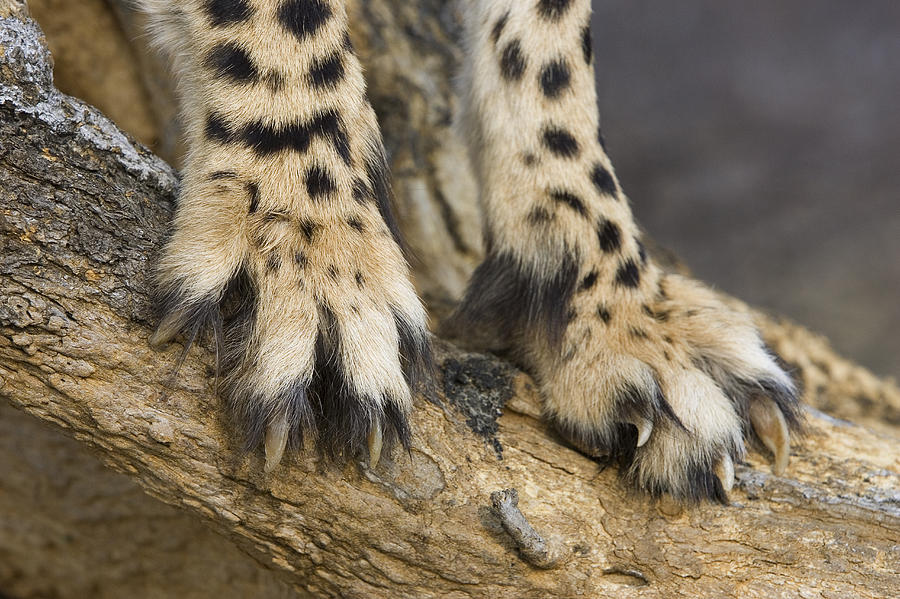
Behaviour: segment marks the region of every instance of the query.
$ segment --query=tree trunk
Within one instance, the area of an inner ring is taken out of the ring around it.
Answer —
[[[416,398],[411,452],[396,451],[373,470],[358,462],[337,471],[306,452],[290,456],[272,475],[263,474],[261,454],[243,453],[214,393],[213,354],[204,346],[192,350],[175,382],[167,382],[179,349],[154,354],[145,343],[153,322],[148,301],[150,269],[170,222],[177,181],[173,169],[128,138],[96,110],[52,88],[50,59],[38,30],[16,0],[0,0],[0,240],[0,396],[19,412],[0,405],[0,590],[18,596],[285,596],[408,597],[654,597],[893,596],[900,587],[900,447],[900,391],[834,355],[822,340],[793,325],[759,317],[766,336],[805,384],[807,402],[866,423],[857,426],[808,409],[809,426],[784,478],[770,474],[766,457],[755,452],[739,468],[730,506],[679,507],[628,493],[612,469],[604,469],[566,446],[541,422],[538,398],[527,374],[493,356],[468,353],[437,339],[438,383],[433,396]],[[357,3],[355,39],[368,68],[372,99],[379,111],[391,155],[402,221],[420,256],[416,279],[434,314],[451,306],[480,253],[475,192],[461,146],[449,127],[454,104],[449,83],[457,53],[453,40],[457,22],[448,2],[371,0]],[[521,514],[509,503],[491,507],[491,492],[517,488]],[[537,531],[535,535],[506,533],[516,513]],[[79,447],[86,447],[120,475],[98,469]],[[135,483],[172,509],[136,494]],[[536,558],[536,537],[550,549]],[[50,427],[79,442],[58,438]]]

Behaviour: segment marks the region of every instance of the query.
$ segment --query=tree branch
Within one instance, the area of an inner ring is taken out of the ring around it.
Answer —
[[[13,406],[55,426],[91,448],[110,466],[134,479],[151,495],[204,521],[302,592],[325,596],[398,597],[690,596],[770,597],[774,594],[879,597],[900,585],[896,547],[900,521],[900,450],[889,422],[880,433],[809,411],[809,434],[797,449],[785,478],[770,475],[765,458],[755,453],[739,468],[731,506],[706,505],[684,509],[627,493],[612,469],[605,470],[561,443],[539,418],[539,402],[529,377],[494,357],[466,353],[438,340],[439,383],[436,396],[415,401],[413,450],[386,456],[375,471],[353,462],[340,471],[319,463],[310,451],[291,456],[271,475],[263,475],[261,454],[243,454],[214,392],[213,355],[204,347],[192,351],[172,389],[163,388],[179,349],[154,354],[145,343],[152,323],[148,299],[150,265],[168,229],[177,182],[172,169],[121,134],[102,114],[52,88],[49,57],[34,23],[14,17],[0,21],[0,192],[4,208],[0,216],[0,394]],[[558,539],[568,556],[554,569],[540,571],[522,560],[489,502],[492,491],[517,488],[520,508],[533,528]],[[806,333],[769,323],[766,332],[802,376],[839,363],[822,349],[806,353]],[[896,419],[896,389],[873,378],[864,380],[866,397],[879,397],[878,410]],[[863,371],[847,364],[807,393],[814,398]]]

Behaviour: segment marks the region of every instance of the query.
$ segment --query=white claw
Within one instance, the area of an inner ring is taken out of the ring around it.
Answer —
[[[653,429],[653,423],[648,419],[642,418],[635,424],[638,431],[637,447],[641,447],[646,444],[649,439]]]
[[[773,471],[776,475],[782,475],[787,467],[790,459],[790,443],[789,430],[783,414],[774,401],[767,397],[757,397],[751,401],[749,411],[750,420],[756,433],[763,443],[774,454]]]
[[[734,467],[732,458],[725,454],[716,466],[716,474],[726,492],[730,492],[733,487],[735,478],[734,475]]]
[[[281,461],[286,445],[288,437],[288,423],[284,418],[274,423],[268,425],[265,437],[265,462],[264,471],[268,473],[275,469]]]
[[[383,443],[383,435],[380,423],[375,422],[368,436],[368,442],[369,464],[370,469],[374,469],[377,465],[380,459]]]

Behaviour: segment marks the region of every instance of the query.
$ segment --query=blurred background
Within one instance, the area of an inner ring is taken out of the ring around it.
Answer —
[[[773,313],[786,315],[829,337],[835,349],[883,375],[900,376],[900,3],[895,0],[758,0],[595,0],[593,29],[601,116],[605,138],[621,181],[631,199],[639,222],[656,240],[684,259],[698,277]]]

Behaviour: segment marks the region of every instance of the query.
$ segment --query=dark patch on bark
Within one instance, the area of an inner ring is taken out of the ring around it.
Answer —
[[[501,416],[504,405],[513,395],[513,379],[516,371],[509,365],[486,356],[467,354],[462,359],[447,358],[440,366],[443,393],[447,400],[463,412],[467,424],[473,432],[480,436],[492,446],[498,458],[502,460],[502,446],[497,438],[498,426],[497,420]]]

